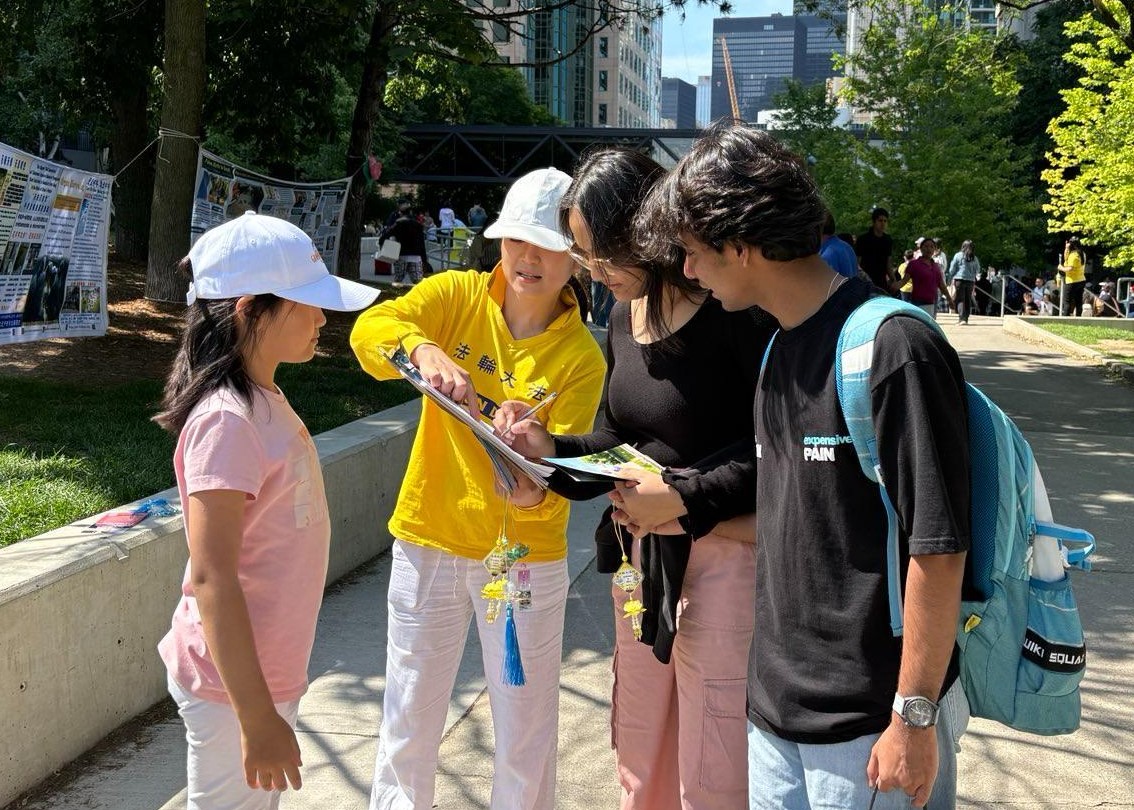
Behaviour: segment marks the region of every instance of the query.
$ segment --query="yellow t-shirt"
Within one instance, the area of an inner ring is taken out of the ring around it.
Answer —
[[[399,377],[379,350],[394,350],[400,337],[408,353],[423,343],[435,343],[471,375],[485,416],[491,418],[501,401],[515,399],[534,404],[553,391],[559,395],[544,411],[550,432],[573,434],[590,432],[598,408],[605,375],[603,352],[582,321],[574,294],[565,289],[563,296],[570,305],[543,333],[520,340],[513,339],[502,314],[505,280],[500,265],[491,273],[448,271],[425,279],[404,297],[377,304],[360,316],[351,333],[351,344],[364,370],[380,380]],[[494,491],[494,473],[490,459],[471,431],[424,397],[422,414],[395,511],[387,525],[394,537],[466,558],[481,559],[491,550],[501,530],[504,502]],[[530,547],[529,562],[553,561],[565,557],[569,502],[549,491],[539,506],[509,509],[507,536]]]
[[[1077,251],[1067,251],[1065,253],[1063,265],[1065,269],[1065,279],[1068,284],[1085,281],[1085,269],[1083,261],[1080,255]]]
[[[913,289],[913,279],[911,276],[901,287],[899,291],[903,293],[912,293]],[[907,268],[908,262],[902,262],[899,266],[897,272],[897,277],[900,279]]]

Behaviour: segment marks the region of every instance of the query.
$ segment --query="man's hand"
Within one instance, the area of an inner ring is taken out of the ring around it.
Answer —
[[[411,361],[419,370],[424,380],[445,396],[465,406],[474,419],[479,419],[480,405],[470,374],[449,357],[442,349],[434,344],[424,343],[414,349],[410,357]]]
[[[627,519],[626,525],[635,524],[642,533],[654,532],[665,525],[686,514],[686,509],[680,495],[656,473],[642,472],[636,482],[619,481],[609,496],[617,509],[624,513]]]
[[[884,792],[899,788],[912,798],[913,807],[924,807],[928,801],[932,791],[938,770],[938,754],[936,732],[934,728],[919,729],[908,726],[894,714],[891,724],[883,733],[872,749],[867,768],[868,784]]]
[[[519,422],[515,420],[528,410],[529,406],[522,401],[508,400],[500,404],[493,418],[493,425],[497,433],[505,443],[527,458],[540,458],[554,455],[555,449],[554,440],[540,421],[534,416]]]

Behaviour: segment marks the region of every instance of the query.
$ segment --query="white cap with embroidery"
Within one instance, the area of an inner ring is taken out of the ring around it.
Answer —
[[[185,299],[190,306],[197,300],[225,299],[269,293],[284,299],[332,310],[351,311],[365,308],[377,298],[379,291],[362,284],[331,275],[309,235],[293,224],[280,218],[249,212],[204,232],[188,252],[194,274]]]

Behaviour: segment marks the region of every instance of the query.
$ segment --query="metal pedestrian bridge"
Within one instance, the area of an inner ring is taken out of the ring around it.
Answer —
[[[461,126],[439,125],[413,125],[402,131],[407,143],[396,166],[391,166],[383,181],[422,184],[509,184],[532,170],[554,166],[570,174],[582,155],[594,147],[617,145],[639,150],[652,157],[665,167],[670,169],[689,149],[699,130],[611,128],[535,127],[480,125]]]

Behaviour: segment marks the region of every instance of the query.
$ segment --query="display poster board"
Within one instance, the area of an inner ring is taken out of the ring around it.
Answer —
[[[25,342],[50,337],[85,337],[105,335],[107,328],[107,259],[113,178],[107,175],[85,172],[39,158],[0,142],[0,344]]]
[[[350,186],[350,178],[320,183],[300,183],[281,180],[252,172],[203,149],[199,151],[191,226],[191,243],[207,230],[249,210],[289,220],[310,235],[329,269],[335,273],[342,223],[342,216]]]

